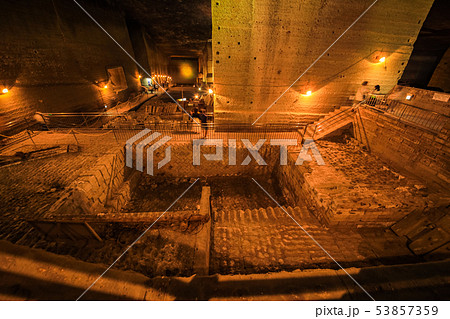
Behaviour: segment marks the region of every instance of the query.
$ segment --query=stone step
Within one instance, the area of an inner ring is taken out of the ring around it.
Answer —
[[[343,106],[335,108],[336,109],[307,127],[304,138],[311,138],[314,136],[315,139],[318,139],[338,129],[347,124],[351,121],[351,114],[343,117],[336,122],[325,126],[321,127],[320,123],[329,119],[338,114],[348,110],[352,107],[349,106]]]
[[[214,221],[218,224],[251,224],[281,222],[287,224],[297,223],[301,225],[307,225],[310,227],[314,227],[323,228],[317,219],[310,213],[306,207],[298,207],[285,206],[281,207],[271,207],[255,209],[237,210],[224,211],[222,210],[214,212]]]

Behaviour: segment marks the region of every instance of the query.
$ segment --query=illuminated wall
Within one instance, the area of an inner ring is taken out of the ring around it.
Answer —
[[[209,39],[206,44],[199,59],[199,69],[202,75],[201,81],[203,86],[208,86],[212,85],[214,81],[213,75],[213,71],[212,48],[212,41],[213,40]]]
[[[361,14],[374,0],[341,0],[327,1],[319,0],[301,1],[281,0],[277,1],[263,0],[222,0],[212,2],[213,30],[212,36],[215,92],[216,90],[215,117],[217,121],[252,122],[288,88]],[[261,123],[275,121],[279,122],[296,121],[306,114],[323,114],[333,110],[334,106],[351,104],[351,98],[363,81],[369,81],[370,88],[379,84],[383,92],[387,92],[395,86],[407,63],[420,28],[434,0],[379,0],[289,91],[260,119]],[[308,91],[312,91],[311,96],[303,96]],[[379,62],[380,57],[385,57],[385,62]]]
[[[119,47],[70,0],[53,1],[49,0],[36,0],[32,1],[18,0],[9,2],[0,9],[0,87],[5,86],[9,88],[8,94],[0,95],[0,133],[15,127],[37,111],[49,112],[99,111],[104,109],[104,104],[110,105],[122,99],[126,99],[130,93],[138,90],[137,68],[133,61],[123,53]],[[133,52],[127,28],[123,17],[113,11],[100,8],[87,1],[81,1],[83,5],[99,22],[128,52]],[[108,79],[107,68],[119,67],[123,67],[128,87],[125,91],[116,92],[112,89],[113,85],[103,88]],[[97,86],[94,81],[99,81]]]
[[[169,72],[172,77],[174,82],[178,84],[195,84],[198,73],[198,59],[171,57],[169,67]]]

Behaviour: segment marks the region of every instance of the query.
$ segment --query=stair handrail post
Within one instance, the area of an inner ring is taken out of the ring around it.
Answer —
[[[303,142],[304,143],[307,130],[309,123],[306,123],[304,131],[302,135],[302,139],[301,143],[303,146]]]

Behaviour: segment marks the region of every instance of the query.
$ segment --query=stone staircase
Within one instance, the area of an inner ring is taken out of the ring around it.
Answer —
[[[306,207],[299,207],[283,206],[283,208],[277,207],[273,207],[254,209],[222,211],[216,211],[214,214],[214,220],[217,224],[224,225],[229,225],[255,222],[254,223],[272,223],[275,221],[279,223],[287,222],[292,223],[296,223],[291,219],[295,219],[301,226],[304,223],[318,227],[322,227],[319,221],[310,213]],[[293,218],[290,218],[286,213],[287,212]]]
[[[450,208],[449,206],[445,207],[427,208],[423,210],[419,209],[415,210],[393,225],[391,227],[392,231],[399,236],[405,236],[408,240],[408,247],[417,255],[424,255],[429,254],[449,256],[450,252],[450,215],[448,215]]]
[[[312,124],[308,126],[305,134],[305,138],[309,138],[317,140],[329,135],[353,122],[354,113],[351,106],[342,106],[337,108],[333,111],[329,113],[324,117],[316,121]]]
[[[405,240],[382,228],[360,230],[354,227],[340,228],[328,228],[322,225],[309,211],[305,206],[292,207],[288,206],[283,209],[275,207],[241,210],[222,210],[213,212],[212,236],[210,262],[210,274],[247,274],[299,269],[326,268],[333,268],[337,267],[330,255],[343,266],[368,266],[385,262],[411,261],[415,258],[408,249]]]

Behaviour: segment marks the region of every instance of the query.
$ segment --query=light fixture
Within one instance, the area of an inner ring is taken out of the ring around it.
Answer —
[[[104,87],[102,88],[107,89],[108,87],[108,85],[104,85]]]
[[[380,62],[385,62],[386,58],[384,56],[380,58],[379,61]]]
[[[199,95],[195,95],[194,98],[197,99],[199,98]]]
[[[105,103],[104,107],[107,108],[108,107]]]
[[[210,89],[208,90],[209,94],[212,94],[214,92],[212,91],[214,90]]]
[[[408,101],[412,99],[413,95],[409,94],[406,95],[406,100],[408,100]]]
[[[312,91],[310,90],[308,91],[304,94],[301,95],[305,96],[311,96],[312,95]]]
[[[10,91],[6,88],[4,88],[3,90],[2,88],[2,93],[5,94],[6,94]]]
[[[140,75],[137,77],[140,79],[143,77]]]
[[[201,87],[200,88],[199,86],[198,91],[201,91]]]

